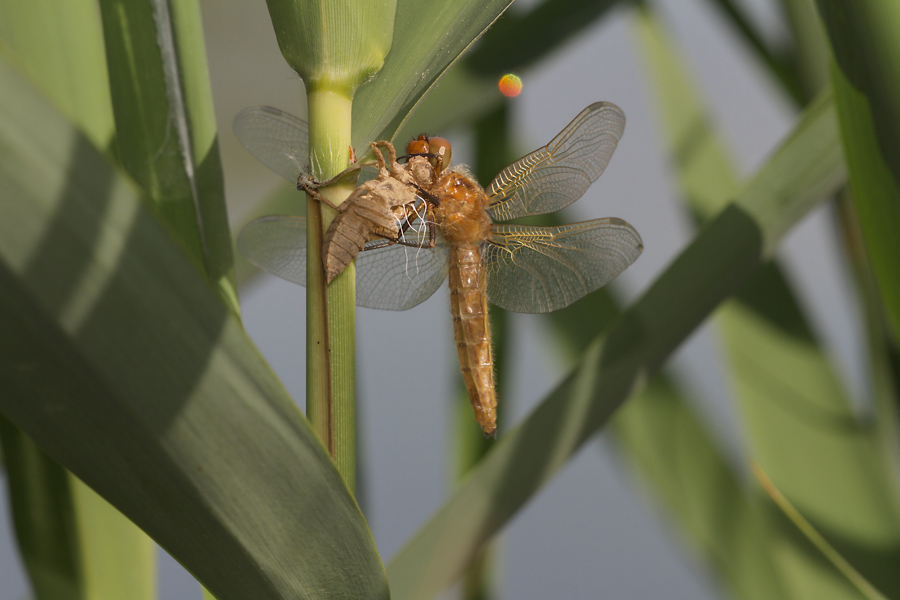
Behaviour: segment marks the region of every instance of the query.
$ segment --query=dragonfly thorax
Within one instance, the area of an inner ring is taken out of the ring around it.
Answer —
[[[479,244],[490,235],[491,220],[485,210],[487,197],[483,189],[471,176],[462,171],[455,170],[442,173],[432,189],[432,193],[439,199],[439,204],[434,210],[435,220],[444,238],[452,245]]]

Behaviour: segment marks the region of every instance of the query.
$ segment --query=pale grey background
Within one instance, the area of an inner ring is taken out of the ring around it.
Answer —
[[[581,598],[627,599],[640,598],[698,599],[719,597],[718,591],[634,484],[602,438],[589,444],[512,522],[500,539],[499,599]],[[448,438],[449,398],[457,370],[445,289],[406,314],[361,309],[358,314],[358,384],[364,460],[360,467],[366,488],[367,516],[385,562],[448,496],[452,441]],[[629,120],[624,137],[606,173],[571,210],[579,218],[620,216],[636,227],[644,239],[645,252],[619,280],[621,296],[633,300],[667,265],[690,238],[690,225],[679,205],[628,11],[619,10],[531,71],[521,73],[525,89],[512,105],[521,148],[529,149],[545,143],[585,106],[600,99],[621,105]],[[263,1],[205,0],[204,17],[229,201],[234,221],[279,180],[236,143],[229,124],[240,107],[266,103],[303,116],[302,84],[280,57]],[[790,127],[794,117],[789,102],[777,93],[704,0],[667,0],[659,2],[696,79],[744,174],[752,173]],[[803,285],[801,296],[857,396],[863,391],[860,333],[854,298],[832,236],[832,217],[823,206],[796,228],[783,245],[787,268]],[[246,327],[296,399],[304,396],[304,289],[267,276],[241,294]],[[743,443],[725,379],[718,374],[717,341],[709,327],[703,327],[678,351],[673,363],[738,466],[744,463]],[[564,374],[563,364],[543,342],[546,334],[537,318],[516,314],[512,327],[515,369],[506,426],[523,418]],[[12,541],[5,494],[0,500],[0,600],[25,598],[26,586]],[[200,598],[196,583],[162,552],[160,599]],[[745,2],[774,38],[782,31],[770,0]],[[409,382],[398,390],[382,375],[389,363],[415,366]],[[449,131],[455,159],[465,161],[470,143],[464,132]]]

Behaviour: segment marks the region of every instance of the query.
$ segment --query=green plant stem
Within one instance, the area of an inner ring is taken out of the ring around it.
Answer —
[[[307,293],[307,416],[331,455],[351,492],[355,486],[355,268],[352,264],[326,287],[321,254],[323,232],[334,217],[334,211],[313,201],[308,203],[307,254],[308,258]],[[349,95],[339,91],[311,89],[308,94],[310,161],[313,176],[321,181],[330,178],[342,171],[350,163],[352,101]],[[320,191],[334,204],[342,202],[354,188],[353,183],[341,183]]]

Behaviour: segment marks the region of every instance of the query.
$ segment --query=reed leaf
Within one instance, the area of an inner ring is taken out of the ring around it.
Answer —
[[[362,515],[315,435],[246,335],[234,315],[143,202],[135,186],[110,165],[44,98],[5,62],[0,62],[0,152],[5,158],[0,167],[0,320],[0,382],[6,391],[0,398],[0,409],[8,419],[32,437],[42,449],[90,485],[149,534],[221,600],[305,598],[388,598],[385,573]]]

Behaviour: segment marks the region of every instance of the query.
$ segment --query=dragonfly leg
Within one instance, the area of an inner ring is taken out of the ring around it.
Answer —
[[[325,187],[331,185],[352,174],[359,170],[367,164],[358,162],[353,164],[333,177],[323,182],[316,183],[318,187]]]
[[[383,156],[381,152],[378,148],[378,144],[375,142],[370,142],[369,146],[376,158],[376,168],[380,171],[387,166]]]
[[[416,188],[417,194],[423,199],[430,203],[434,206],[439,206],[440,202],[438,198],[415,183],[411,184]]]
[[[367,251],[381,248],[396,244],[398,241],[387,239],[377,240],[368,242],[367,245],[362,248],[362,251]]]
[[[297,190],[304,191],[317,201],[326,205],[338,212],[338,207],[325,197],[318,193],[319,189],[335,184],[340,180],[358,171],[368,164],[356,162],[335,176],[325,181],[321,182],[317,181],[309,175],[301,175],[298,179]]]
[[[370,147],[380,158],[382,165],[387,165],[392,175],[397,176],[393,166],[397,163],[396,151],[392,142],[385,140],[380,140],[370,143]],[[388,155],[388,161],[385,163],[381,152],[376,148],[383,147],[387,149]]]
[[[325,197],[318,193],[318,189],[326,185],[315,181],[312,177],[302,175],[298,178],[297,187],[298,190],[306,192],[313,199],[328,206],[334,210],[339,211],[338,207]]]

